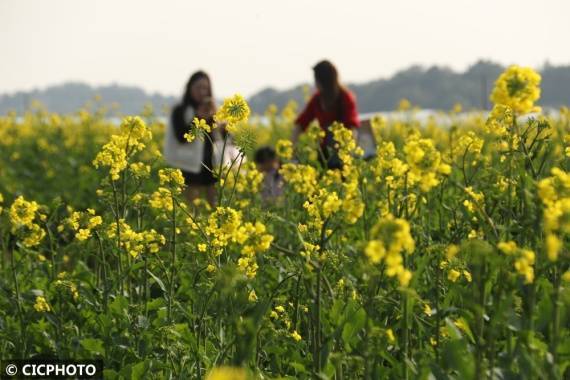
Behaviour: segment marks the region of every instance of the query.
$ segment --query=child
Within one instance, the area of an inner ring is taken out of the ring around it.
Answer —
[[[282,194],[282,188],[283,184],[282,179],[278,171],[280,167],[280,163],[277,157],[275,150],[270,147],[261,147],[255,153],[254,158],[257,168],[264,176],[261,193],[264,201],[273,201]]]

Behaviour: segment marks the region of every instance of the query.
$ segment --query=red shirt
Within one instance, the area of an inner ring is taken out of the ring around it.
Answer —
[[[302,113],[298,116],[295,122],[304,131],[313,120],[317,119],[321,128],[325,130],[335,121],[342,122],[346,128],[358,128],[360,125],[355,98],[353,94],[346,90],[342,89],[340,96],[340,102],[339,107],[330,111],[325,111],[322,107],[320,99],[320,93],[318,92],[312,96]]]

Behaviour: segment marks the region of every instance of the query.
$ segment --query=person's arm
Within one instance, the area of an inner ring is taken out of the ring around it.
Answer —
[[[296,144],[301,133],[305,131],[309,124],[314,120],[316,116],[315,111],[315,106],[316,98],[314,95],[307,104],[305,108],[295,121],[295,125],[292,136],[292,140],[293,144]]]

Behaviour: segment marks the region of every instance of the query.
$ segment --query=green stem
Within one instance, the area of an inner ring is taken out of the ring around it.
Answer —
[[[234,178],[235,178],[231,193],[229,199],[228,197],[227,206],[231,206],[231,203],[235,194],[236,189],[240,171],[242,166],[244,156],[240,153],[240,159],[237,171]]]
[[[476,314],[476,321],[477,332],[475,336],[477,345],[476,360],[476,379],[482,379],[486,378],[483,366],[484,350],[485,346],[484,337],[484,326],[485,302],[485,284],[484,280],[485,276],[485,264],[481,262],[479,281],[478,308]]]
[[[146,254],[143,258],[144,262],[144,266],[143,283],[143,291],[144,313],[147,318],[148,316],[148,300],[149,296],[148,279],[148,259]]]
[[[560,327],[560,301],[559,297],[560,285],[560,277],[558,265],[554,266],[553,297],[553,307],[554,305],[552,324],[552,332],[550,344],[550,351],[553,357],[553,367],[557,368],[556,367],[558,363],[558,355],[557,353],[558,341],[560,333],[559,331]]]
[[[168,309],[168,322],[171,323],[172,321],[172,303],[174,291],[174,286],[176,271],[176,228],[177,230],[176,222],[176,203],[174,200],[174,195],[172,195],[172,217],[171,224],[172,222],[171,252],[171,269],[169,286]]]
[[[117,244],[117,262],[118,278],[120,279],[119,286],[120,294],[123,295],[122,267],[121,246],[121,233],[119,211],[119,204],[116,187],[115,186],[115,181],[111,179],[115,209],[114,212],[116,226]]]
[[[317,269],[316,278],[317,283],[316,284],[317,290],[316,288],[315,309],[315,337],[314,360],[314,364],[315,374],[320,373],[322,367],[321,358],[321,309],[320,305],[321,301],[321,268],[320,265]]]
[[[440,341],[441,337],[440,334],[441,318],[442,312],[440,309],[441,283],[442,283],[441,276],[441,269],[439,264],[441,259],[438,255],[437,257],[438,259],[436,263],[436,277],[435,281],[436,291],[435,299],[436,321],[436,343],[435,347],[436,361],[439,365],[440,355],[439,349],[440,347]]]
[[[405,291],[402,297],[402,337],[403,355],[404,361],[403,366],[404,374],[403,378],[406,380],[409,379],[409,371],[408,367],[409,353],[409,324],[408,317],[409,313],[408,300],[408,295]]]
[[[106,258],[104,252],[102,243],[100,235],[95,231],[95,235],[98,242],[99,252],[101,259],[102,264],[103,284],[103,309],[105,313],[107,312],[108,298],[108,292],[107,271]]]
[[[17,308],[18,312],[18,316],[20,324],[20,329],[23,347],[22,352],[22,357],[26,357],[27,348],[26,347],[26,325],[24,322],[23,310],[22,309],[20,292],[17,277],[15,264],[14,257],[15,253],[13,248],[9,252],[10,256],[10,260],[16,296]]]
[[[222,151],[220,159],[218,174],[218,178],[222,178],[222,171],[225,152],[225,150],[227,142],[227,135],[224,137]],[[218,204],[222,204],[223,191],[225,184],[219,186],[218,191]]]

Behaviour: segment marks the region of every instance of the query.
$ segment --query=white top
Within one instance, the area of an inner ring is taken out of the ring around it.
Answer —
[[[201,172],[204,147],[204,142],[201,138],[196,138],[191,142],[186,142],[180,143],[176,138],[174,131],[174,127],[169,119],[169,123],[166,127],[164,142],[164,157],[167,163],[172,166],[191,173],[197,173]],[[193,109],[188,106],[184,112],[184,121],[186,125],[190,125],[194,117]]]

